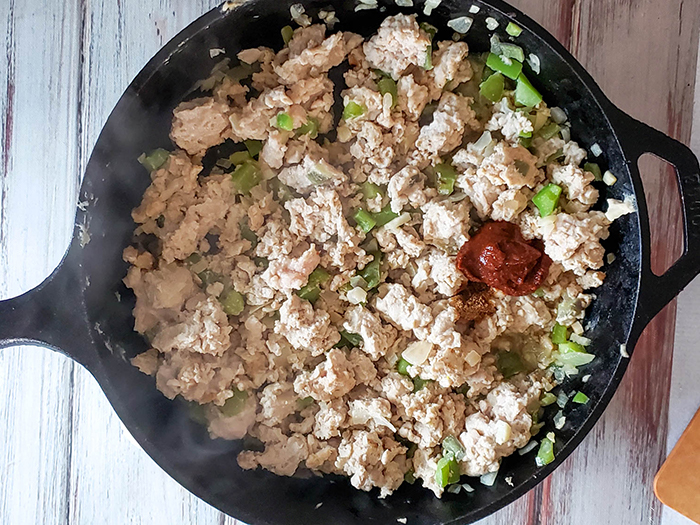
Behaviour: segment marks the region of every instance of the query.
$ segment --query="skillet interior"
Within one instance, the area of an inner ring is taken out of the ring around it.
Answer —
[[[145,341],[132,331],[134,296],[121,282],[127,270],[120,253],[130,242],[134,226],[130,215],[151,180],[135,159],[145,150],[173,147],[168,137],[172,109],[190,93],[196,80],[206,77],[217,60],[209,58],[209,48],[224,48],[231,58],[242,48],[264,45],[278,49],[282,44],[279,29],[289,23],[289,0],[255,0],[225,14],[215,9],[174,38],[146,67],[123,96],[105,126],[89,164],[81,194],[91,202],[86,212],[79,212],[76,223],[87,222],[92,239],[83,249],[75,242],[65,263],[79,273],[82,293],[91,346],[99,358],[88,365],[124,422],[151,456],[184,486],[221,510],[249,523],[351,524],[364,522],[395,523],[397,518],[408,517],[408,523],[468,523],[504,506],[540,481],[571,452],[601,414],[621,378],[619,345],[628,339],[637,302],[642,250],[639,215],[624,216],[613,225],[606,247],[618,256],[607,270],[608,277],[586,317],[597,358],[585,371],[593,376],[584,389],[591,399],[590,404],[567,408],[565,429],[557,432],[557,460],[544,469],[535,468],[534,453],[506,458],[495,486],[486,488],[473,479],[474,494],[445,495],[441,501],[419,486],[405,486],[386,500],[353,489],[345,479],[308,477],[282,478],[265,471],[241,471],[235,460],[242,443],[209,439],[204,429],[190,419],[184,402],[171,402],[155,389],[153,379],[138,372],[126,360],[147,349]],[[610,106],[580,66],[572,66],[544,30],[518,12],[516,20],[525,29],[517,42],[542,60],[542,73],[529,75],[550,106],[564,107],[572,124],[572,137],[588,149],[596,141],[605,151],[603,164],[615,172],[619,181],[613,188],[601,187],[601,201],[608,197],[621,198],[635,191],[626,159],[604,110]],[[473,51],[487,51],[489,34],[483,18],[494,15],[501,24],[500,35],[513,8],[498,2],[444,0],[430,17],[418,16],[439,27],[438,39],[450,38],[453,32],[444,25],[451,18],[467,15],[476,19],[467,39]],[[334,2],[340,28],[369,36],[385,17],[398,12],[421,12],[423,7],[400,9],[387,2],[385,11],[354,11],[355,2]],[[328,1],[303,2],[310,15],[329,5]],[[468,10],[473,3],[482,7],[478,15],[469,15]],[[567,391],[580,388],[579,379],[566,384]],[[559,408],[549,407],[548,418]],[[510,475],[513,488],[503,480]]]

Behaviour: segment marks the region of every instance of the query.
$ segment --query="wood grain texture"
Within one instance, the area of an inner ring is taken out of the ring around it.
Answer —
[[[65,251],[71,234],[78,184],[76,161],[76,111],[78,42],[77,37],[78,13],[73,2],[44,4],[8,0],[0,5],[3,50],[0,56],[0,248],[0,298],[6,298],[27,290],[41,282],[59,261]],[[0,524],[61,524],[66,522],[68,480],[70,475],[67,452],[71,438],[70,419],[73,363],[66,358],[38,348],[22,347],[0,351],[0,466],[2,475],[0,487]],[[36,46],[44,38],[48,45]]]
[[[124,88],[145,63],[174,34],[218,2],[214,0],[64,0],[38,4],[7,0],[0,7],[0,21],[5,29],[0,67],[0,170],[0,298],[13,296],[39,283],[58,262],[70,238],[79,180],[99,131]],[[91,376],[62,357],[41,349],[24,347],[0,351],[0,471],[3,481],[0,491],[0,524],[239,524],[197,499],[172,480],[132,441]],[[493,516],[482,521],[482,525],[513,524],[586,525],[660,523],[660,513],[651,494],[651,480],[665,452],[674,309],[668,307],[649,328],[637,348],[627,376],[603,419],[567,462],[535,490]],[[612,100],[634,116],[688,142],[700,8],[698,1],[612,0],[519,0],[512,2],[542,24],[574,52]],[[646,186],[649,193],[667,198],[673,191],[664,174],[652,166]],[[677,216],[660,202],[650,208],[660,232],[672,228]],[[678,241],[657,235],[655,260],[663,266]],[[605,505],[595,505],[606,492]]]

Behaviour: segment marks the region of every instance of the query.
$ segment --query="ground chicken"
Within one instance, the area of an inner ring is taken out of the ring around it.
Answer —
[[[550,365],[559,358],[550,336],[556,322],[582,335],[586,310],[595,297],[586,291],[603,285],[604,240],[611,222],[636,210],[633,198],[608,199],[606,212],[589,211],[598,200],[592,174],[579,167],[588,153],[575,142],[556,136],[545,140],[534,130],[553,121],[545,102],[532,109],[519,107],[508,89],[498,103],[471,100],[477,90],[466,41],[434,41],[411,14],[386,17],[378,32],[368,40],[347,31],[328,34],[326,24],[307,24],[294,30],[290,41],[278,50],[262,47],[239,51],[237,67],[224,60],[198,86],[205,96],[177,105],[171,122],[172,153],[154,152],[142,162],[151,169],[150,183],[133,215],[134,239],[121,255],[129,268],[123,282],[133,293],[135,330],[144,336],[147,350],[130,361],[169,399],[180,397],[195,406],[212,438],[258,440],[256,449],[239,452],[238,463],[244,470],[262,467],[278,475],[293,476],[300,467],[318,474],[346,475],[356,488],[391,495],[410,473],[439,498],[445,489],[435,476],[446,437],[457,438],[465,450],[458,469],[469,477],[497,471],[503,458],[528,443],[541,394],[555,387]],[[487,221],[507,221],[518,226],[524,238],[541,242],[552,263],[537,293],[517,297],[466,279],[455,263],[460,249]],[[555,211],[543,219],[531,199],[550,182],[564,190]],[[510,377],[503,363],[518,356],[528,369]],[[446,166],[450,165],[457,175],[452,185]]]

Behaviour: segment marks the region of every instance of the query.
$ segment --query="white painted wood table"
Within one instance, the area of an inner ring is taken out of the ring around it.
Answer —
[[[80,181],[90,151],[108,114],[131,79],[162,44],[197,17],[218,3],[214,0],[42,0],[3,0],[0,11],[3,50],[0,62],[0,299],[16,296],[40,283],[56,266],[69,243]],[[90,375],[63,356],[35,347],[18,347],[0,351],[0,525],[238,524],[188,493],[170,478],[131,440]],[[700,307],[700,282],[696,280],[678,301],[675,353],[672,349],[674,319],[672,306],[658,321],[651,338],[664,346],[635,355],[626,378],[604,417],[580,447],[543,485],[481,524],[618,525],[679,525],[690,522],[654,501],[650,486],[654,473],[700,403],[698,346]],[[615,101],[634,115],[688,142],[690,135],[700,10],[696,1],[612,0],[520,0],[513,2],[542,23],[578,56]],[[700,101],[695,108],[694,150],[700,155]],[[664,227],[673,227],[676,217],[668,211],[655,218]],[[672,259],[673,243],[656,243],[664,248],[661,259]],[[663,179],[657,167],[651,185]],[[660,102],[652,90],[665,92]]]

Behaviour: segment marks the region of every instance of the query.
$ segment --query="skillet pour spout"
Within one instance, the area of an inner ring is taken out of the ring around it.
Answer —
[[[430,17],[418,16],[436,26],[441,34],[452,34],[446,22],[465,15],[475,19],[466,39],[473,52],[488,51],[490,34],[483,20],[493,16],[503,29],[511,20],[524,29],[517,42],[541,60],[541,73],[527,73],[550,106],[559,106],[569,115],[572,137],[588,150],[596,142],[605,153],[603,162],[619,179],[614,186],[601,188],[601,199],[635,197],[638,211],[613,223],[605,248],[616,255],[615,262],[606,268],[607,277],[588,311],[586,322],[596,358],[585,371],[592,375],[585,389],[592,401],[576,410],[557,434],[555,461],[539,469],[531,456],[512,455],[504,460],[497,481],[491,488],[476,484],[474,494],[446,494],[441,501],[419,486],[405,486],[386,499],[352,489],[347,479],[335,477],[278,477],[266,471],[242,471],[235,460],[242,444],[238,441],[210,440],[206,430],[190,418],[186,402],[166,399],[154,386],[153,380],[130,365],[129,359],[148,349],[146,341],[133,331],[134,295],[121,283],[128,270],[120,255],[132,239],[131,210],[138,205],[150,179],[136,160],[144,150],[173,147],[168,136],[173,108],[191,94],[196,82],[207,77],[218,59],[210,58],[209,49],[224,49],[232,59],[240,49],[259,46],[280,48],[279,29],[290,23],[289,7],[297,0],[251,0],[240,5],[228,2],[204,15],[171,40],[144,68],[120,99],[100,135],[87,168],[80,195],[91,204],[77,211],[76,224],[87,225],[91,240],[85,245],[79,227],[59,268],[41,285],[22,296],[0,302],[0,347],[35,343],[65,353],[86,367],[97,379],[121,420],[148,454],[167,472],[190,491],[222,511],[250,524],[326,524],[395,523],[398,517],[416,525],[471,523],[502,508],[535,486],[565,460],[598,420],[622,379],[628,360],[620,355],[621,344],[630,354],[645,325],[700,272],[700,167],[688,147],[617,110],[577,61],[546,31],[519,11],[499,0],[443,0]],[[651,273],[649,220],[637,160],[647,151],[675,165],[683,206],[685,245],[683,255],[662,277]],[[353,0],[331,1],[340,21],[334,29],[371,35],[387,15],[420,11],[415,8],[402,8],[387,0],[378,2],[386,10],[356,11]],[[305,0],[306,13],[317,19],[319,9],[328,9],[328,0]],[[575,390],[581,379],[569,378],[566,386]],[[549,412],[544,433],[554,430]],[[274,493],[275,505],[261,500]],[[468,13],[472,4],[480,7],[479,14]]]

